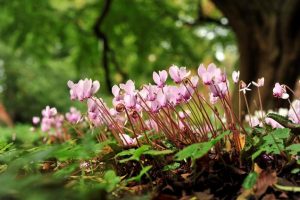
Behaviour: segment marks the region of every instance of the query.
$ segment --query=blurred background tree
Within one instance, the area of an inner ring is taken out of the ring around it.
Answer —
[[[87,77],[100,80],[102,95],[109,95],[110,88],[113,84],[122,82],[129,78],[134,80],[139,85],[151,80],[153,70],[165,69],[172,64],[189,67],[195,71],[199,64],[214,62],[230,72],[235,68],[240,67],[242,79],[248,82],[264,76],[266,81],[266,86],[262,91],[264,103],[270,105],[272,101],[271,94],[274,82],[278,81],[293,86],[299,74],[300,66],[300,26],[298,22],[300,17],[300,0],[273,0],[269,1],[251,0],[145,0],[45,0],[41,1],[29,0],[0,0],[0,88],[2,100],[15,121],[25,121],[30,119],[32,115],[39,114],[41,109],[47,104],[58,107],[61,111],[65,111],[70,105],[66,83],[69,79],[76,80]],[[250,101],[253,106],[254,97]]]
[[[275,81],[286,84],[293,89],[300,74],[300,0],[272,0],[268,1],[254,0],[212,0],[215,4],[229,21],[230,26],[235,34],[240,55],[239,62],[242,79],[247,82],[258,79],[263,76],[265,77],[265,86],[261,88],[262,96],[262,100],[268,107],[272,106],[272,91]],[[255,107],[254,100],[258,101],[253,93],[249,93],[250,102],[252,103],[252,111]]]
[[[228,27],[228,22],[214,6],[210,1],[184,0],[168,0],[164,1],[132,0],[128,1],[116,0],[47,0],[40,1],[29,0],[0,0],[0,75],[2,100],[16,122],[30,120],[31,116],[38,114],[45,105],[57,106],[62,112],[66,110],[70,104],[66,83],[68,79],[77,80],[81,78],[90,77],[101,81],[101,94],[108,94],[112,84],[124,81],[128,78],[134,79],[139,84],[152,79],[152,71],[166,68],[173,64],[190,67],[195,70],[201,62],[207,63],[214,62],[221,64],[229,70],[234,66],[237,59],[237,51],[234,36]]]

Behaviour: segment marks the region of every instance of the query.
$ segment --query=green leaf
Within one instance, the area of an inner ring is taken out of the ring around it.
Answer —
[[[147,172],[153,167],[151,166],[145,166],[147,167],[143,167],[139,174],[139,175],[136,176],[131,178],[127,179],[127,182],[135,181],[140,182],[142,177],[146,174],[147,174]]]
[[[167,171],[174,170],[180,167],[180,163],[176,162],[174,163],[173,163],[169,165],[164,166],[163,171]]]
[[[251,172],[251,174],[250,172],[244,180],[242,185],[244,189],[252,189],[256,182],[258,177],[258,174],[255,172]]]
[[[101,185],[101,187],[105,189],[108,192],[110,192],[114,190],[119,183],[120,183],[121,179],[120,177],[116,175],[115,171],[111,170],[107,170],[109,171],[105,172],[104,177],[104,181]]]
[[[148,145],[144,145],[142,146],[137,149],[131,149],[124,151],[121,152],[117,154],[117,157],[123,156],[127,156],[132,155],[128,158],[126,158],[119,161],[121,163],[123,163],[133,160],[139,161],[140,159],[140,157],[144,152],[149,150],[150,148],[150,146]]]
[[[208,153],[208,152],[213,146],[217,144],[217,142],[221,140],[224,136],[229,134],[230,132],[231,131],[226,131],[215,138],[208,142],[198,143],[193,144],[185,148],[180,151],[175,155],[175,159],[180,161],[185,159],[190,158],[193,160],[195,160],[202,157],[203,156]]]
[[[289,146],[286,148],[287,152],[288,150],[290,154],[294,155],[298,155],[300,152],[300,144],[293,144]]]
[[[7,150],[8,149],[13,145],[13,143],[9,143],[9,144],[4,145],[6,146],[1,147],[0,152],[0,154]]]
[[[290,129],[286,128],[282,128],[284,129],[276,129],[269,133],[265,136],[262,139],[256,146],[257,150],[256,152],[252,154],[252,160],[253,160],[258,157],[261,153],[265,152],[269,154],[271,153],[274,154],[278,154],[282,153],[279,151],[283,151],[285,147],[284,144],[285,140],[289,138],[290,136]]]
[[[144,154],[151,155],[152,156],[156,156],[167,155],[172,153],[175,151],[169,150],[161,150],[163,151],[155,150],[149,150],[143,153]]]
[[[294,174],[298,174],[300,172],[300,168],[296,168],[292,170],[291,173]]]

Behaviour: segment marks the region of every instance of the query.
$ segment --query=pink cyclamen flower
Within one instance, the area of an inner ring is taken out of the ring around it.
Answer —
[[[167,104],[167,98],[164,92],[162,91],[164,90],[159,90],[161,91],[158,91],[156,99],[157,102],[159,103],[160,107],[165,107]]]
[[[71,107],[70,110],[70,112],[67,112],[65,116],[66,116],[67,121],[71,123],[71,124],[75,124],[79,122],[81,119],[81,115],[80,111],[75,108],[76,107]]]
[[[241,87],[240,92],[243,92],[245,95],[247,91],[251,91],[251,89],[249,88],[251,85],[251,83],[250,83],[247,85],[245,85],[247,84],[242,81],[241,83]]]
[[[229,83],[226,82],[221,82],[217,84],[213,84],[209,85],[210,90],[214,97],[217,97],[224,98],[228,92],[228,88],[227,84]]]
[[[50,130],[52,125],[54,121],[54,120],[53,118],[49,118],[46,117],[42,118],[41,124],[41,128],[42,132],[46,132]]]
[[[158,112],[161,107],[160,104],[160,102],[155,100],[156,101],[148,101],[146,102],[147,108],[148,111],[151,112],[155,113]]]
[[[117,101],[121,99],[120,90],[119,86],[115,85],[112,87],[112,93]]]
[[[153,79],[156,85],[161,88],[164,87],[165,83],[167,79],[168,75],[167,71],[163,70],[164,71],[160,71],[157,73],[158,72],[153,72]]]
[[[163,89],[166,99],[168,105],[170,105],[174,106],[181,102],[183,100],[181,94],[180,96],[180,91],[179,87],[175,86],[167,86],[169,87],[164,87]]]
[[[191,82],[191,84],[193,88],[197,88],[199,80],[199,77],[197,76],[192,76],[190,80]]]
[[[276,83],[273,89],[273,96],[277,98],[288,99],[289,97],[289,95],[286,91],[285,87],[281,85],[278,83]]]
[[[51,106],[46,106],[46,108],[42,110],[42,116],[48,118],[55,116],[57,113],[57,109],[55,107],[51,108],[49,107]]]
[[[173,65],[169,68],[169,72],[170,76],[175,83],[181,83],[184,79],[190,75],[190,71],[188,71],[187,72],[186,67],[179,67],[181,68],[177,67],[179,66]]]
[[[125,84],[121,83],[120,86],[120,88],[124,90],[126,94],[130,94],[130,95],[135,93],[135,85],[133,81],[132,80],[128,80]]]
[[[260,78],[259,78],[257,82],[252,81],[252,84],[256,86],[256,87],[260,87],[264,86],[264,77]]]
[[[295,100],[291,105],[291,107],[288,112],[288,116],[290,120],[294,123],[300,124],[300,100]]]
[[[157,134],[159,132],[159,128],[157,123],[152,119],[147,120],[145,121],[146,127],[144,127],[148,130],[154,130]]]
[[[35,116],[32,118],[32,122],[35,126],[36,125],[40,122],[40,117]]]
[[[102,109],[98,106],[101,105],[102,105],[100,101],[102,101],[102,99],[92,100],[94,99],[88,99],[87,102],[88,109],[88,113],[87,114],[88,118],[92,124],[96,126],[100,126],[100,125],[104,124],[104,118],[101,114]]]
[[[141,90],[141,95],[144,99],[148,100],[153,101],[156,99],[157,94],[160,89],[159,87],[155,85],[149,85],[151,84],[147,85],[144,86],[142,92]]]
[[[221,70],[218,68],[217,68],[215,64],[212,63],[208,65],[207,70],[203,64],[200,64],[199,68],[198,69],[198,74],[199,76],[202,80],[205,85],[209,85],[213,83],[213,80],[215,76],[219,77],[221,74]]]
[[[126,107],[126,108],[133,109],[134,109],[137,103],[137,100],[135,95],[131,94],[128,94],[124,96],[124,103]]]
[[[232,76],[233,81],[234,83],[238,83],[240,74],[240,71],[233,71]]]
[[[59,128],[63,125],[64,117],[63,115],[59,115],[55,116],[54,120],[54,124],[53,125],[57,128]]]
[[[75,100],[76,99],[80,101],[82,101],[86,99],[91,97],[93,95],[98,91],[100,87],[100,83],[97,81],[92,81],[91,79],[87,79],[81,80],[77,83],[73,83],[73,82],[69,80],[67,84],[70,89],[70,96],[71,100]]]
[[[209,94],[209,99],[211,104],[216,104],[219,99],[219,97],[214,95],[212,92],[210,93]]]
[[[265,120],[266,124],[270,125],[273,129],[278,128],[285,128],[283,126],[273,119],[272,118],[266,117]]]
[[[124,145],[129,146],[136,146],[137,144],[137,140],[136,138],[132,139],[129,135],[125,134],[119,134],[120,137]]]
[[[194,91],[194,89],[190,86],[180,85],[179,90],[178,88],[179,94],[182,98],[182,100],[186,101],[190,100],[192,95],[193,95]]]
[[[247,115],[246,117],[246,121],[250,122],[249,123],[249,126],[252,127],[258,127],[256,126],[262,127],[263,126],[258,117],[256,116],[251,116]]]

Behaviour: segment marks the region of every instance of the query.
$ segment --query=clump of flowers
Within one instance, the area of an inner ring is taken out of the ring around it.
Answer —
[[[86,123],[93,129],[103,130],[97,136],[99,140],[104,140],[112,135],[121,146],[139,146],[144,143],[155,147],[163,145],[162,141],[166,139],[179,148],[193,143],[209,141],[218,136],[220,132],[230,130],[233,134],[228,138],[230,145],[235,147],[238,151],[242,149],[241,140],[246,134],[240,111],[238,115],[233,112],[230,89],[230,83],[225,72],[214,64],[205,65],[201,64],[198,68],[197,75],[193,75],[186,67],[171,66],[168,71],[164,70],[152,73],[154,84],[149,83],[137,88],[133,80],[113,86],[111,90],[113,97],[111,107],[101,98],[94,96],[100,87],[100,83],[87,78],[76,83],[68,81],[68,86],[70,90],[70,99],[86,102],[87,106],[87,113],[83,114],[73,107],[64,116],[57,113],[56,109],[48,106],[42,111],[41,130],[59,138],[63,135],[65,122],[72,126],[82,123]],[[260,88],[264,86],[264,77],[247,84],[240,79],[240,71],[234,71],[231,76],[233,83],[239,85],[239,95],[243,95],[249,115],[244,116],[250,127],[262,127],[267,124],[272,128],[282,128],[284,127],[273,119],[268,117],[263,110],[260,94]],[[251,114],[245,93],[252,90],[251,85],[257,88],[260,106],[260,110]],[[292,122],[299,123],[300,101],[296,99],[289,111],[285,113]],[[289,98],[285,85],[276,83],[273,89],[273,97],[285,99]],[[33,117],[33,124],[39,124],[39,117]],[[168,76],[174,84],[167,84]],[[79,136],[83,134],[77,130]]]
[[[197,142],[207,141],[217,136],[220,130],[231,130],[234,134],[230,143],[240,149],[239,139],[239,135],[245,133],[242,123],[233,112],[229,89],[230,85],[225,72],[213,64],[209,64],[206,68],[202,63],[198,69],[198,75],[191,75],[191,72],[185,67],[171,66],[168,71],[164,70],[153,73],[153,78],[154,84],[149,83],[144,85],[138,89],[132,80],[113,86],[112,89],[113,98],[112,103],[113,107],[108,107],[106,103],[100,98],[93,96],[101,85],[96,81],[86,79],[82,80],[75,84],[71,81],[67,82],[70,89],[70,99],[82,101],[86,100],[88,109],[87,114],[87,118],[92,127],[97,128],[108,128],[109,132],[113,135],[120,145],[131,146],[138,146],[145,143],[155,146],[160,145],[161,140],[153,139],[155,135],[159,138],[165,138],[175,145],[179,147]],[[233,75],[234,82],[237,82],[239,78],[239,72]],[[206,87],[209,92],[208,94],[202,93],[202,87]],[[175,84],[166,84],[169,76]],[[219,110],[218,104],[223,108]],[[203,84],[198,83],[201,79]],[[225,115],[226,120],[222,119]]]
[[[41,113],[42,117],[35,116],[32,118],[32,122],[34,126],[36,126],[40,124],[41,131],[45,133],[46,135],[52,142],[57,140],[60,141],[64,141],[70,139],[70,134],[68,130],[68,127],[73,126],[83,121],[80,111],[73,107],[70,108],[70,111],[65,114],[65,116],[62,114],[58,113],[56,108],[54,107],[46,106],[42,111]],[[80,135],[82,134],[78,132],[78,130],[75,131]]]
[[[72,124],[78,124],[76,123],[80,122],[81,118],[81,112],[74,107],[71,107],[69,112],[66,113],[65,116],[68,122],[70,122]]]

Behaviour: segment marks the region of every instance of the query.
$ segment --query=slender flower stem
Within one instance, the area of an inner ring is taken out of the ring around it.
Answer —
[[[260,89],[258,86],[257,90],[258,88],[258,94],[260,105],[260,109],[261,113],[262,117],[261,115],[262,119],[264,118],[263,111],[263,106],[261,98]]]
[[[138,146],[141,146],[139,142],[137,134],[134,128],[133,124],[131,120],[131,118],[125,106],[125,112],[127,116],[129,122],[131,126],[133,132],[135,136]]]
[[[300,119],[298,115],[291,102],[289,98],[288,101],[290,105],[298,120],[300,123]]]

